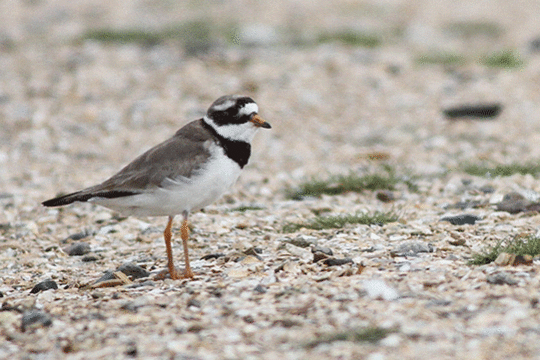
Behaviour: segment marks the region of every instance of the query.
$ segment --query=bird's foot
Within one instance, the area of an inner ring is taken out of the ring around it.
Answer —
[[[168,268],[160,271],[154,278],[156,280],[163,280],[169,278],[173,280],[190,279],[194,278],[194,275],[190,268],[189,271],[181,271],[175,268],[173,272],[171,274],[171,272]]]

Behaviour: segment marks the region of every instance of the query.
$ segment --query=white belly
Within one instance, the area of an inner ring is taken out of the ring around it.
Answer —
[[[219,151],[210,160],[205,166],[190,178],[168,179],[163,183],[163,187],[150,189],[138,195],[111,199],[97,198],[89,200],[100,205],[110,208],[126,215],[147,216],[171,216],[186,212],[198,210],[210,204],[226,193],[237,180],[241,170],[238,164]]]

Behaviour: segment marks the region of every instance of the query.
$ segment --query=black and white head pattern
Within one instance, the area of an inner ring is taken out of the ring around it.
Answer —
[[[258,107],[254,100],[247,96],[233,95],[227,95],[219,98],[210,106],[203,120],[214,129],[218,134],[227,139],[235,141],[240,141],[250,143],[259,127],[270,127],[255,123],[251,120],[258,112]]]

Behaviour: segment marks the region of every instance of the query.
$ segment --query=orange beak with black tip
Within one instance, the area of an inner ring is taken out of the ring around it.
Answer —
[[[261,127],[267,129],[271,129],[271,125],[260,117],[258,114],[254,114],[250,120],[250,121],[256,125],[254,126]]]

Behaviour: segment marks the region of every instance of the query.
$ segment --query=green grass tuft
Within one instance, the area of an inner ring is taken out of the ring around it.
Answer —
[[[459,21],[457,22],[450,23],[445,26],[445,30],[450,32],[454,34],[465,38],[469,38],[481,36],[485,37],[496,38],[500,37],[504,32],[503,28],[498,24],[493,22],[481,21]]]
[[[286,197],[295,200],[301,200],[305,197],[318,197],[322,195],[337,195],[348,192],[361,192],[365,190],[393,190],[399,180],[394,174],[392,170],[387,168],[385,174],[375,174],[359,175],[355,173],[351,173],[348,175],[337,175],[331,176],[327,179],[323,180],[313,178],[300,184],[298,188],[286,190]]]
[[[230,209],[229,212],[240,212],[253,211],[266,209],[264,207],[256,206],[251,206],[247,205],[245,206],[241,206],[234,208]]]
[[[527,237],[517,237],[505,243],[505,241],[499,241],[494,247],[488,247],[486,251],[473,255],[473,258],[467,263],[470,265],[484,265],[493,262],[502,252],[518,255],[526,255],[535,256],[540,255],[540,237],[529,236]]]
[[[536,164],[537,163],[521,164],[514,163],[506,165],[502,164],[498,164],[494,166],[481,165],[477,164],[467,164],[463,167],[463,171],[471,175],[476,176],[481,176],[492,177],[503,176],[501,177],[510,176],[516,174],[520,174],[524,175],[528,174],[535,175],[540,173],[540,163]]]
[[[337,41],[347,45],[372,48],[379,46],[381,43],[381,39],[378,35],[360,32],[349,30],[343,30],[345,31],[323,33],[319,35],[318,40],[319,43],[324,43],[328,42]]]
[[[163,38],[157,33],[147,31],[131,29],[129,30],[114,30],[102,29],[100,30],[95,30],[87,32],[82,38],[86,40],[94,40],[109,43],[138,43],[152,45],[159,43]]]
[[[365,342],[375,343],[385,338],[391,333],[395,332],[395,329],[387,329],[379,327],[367,327],[369,328],[346,330],[348,331],[339,332],[332,334],[325,335],[320,337],[315,340],[308,342],[305,346],[309,348],[313,348],[319,345],[324,344],[331,343],[337,341]]]
[[[435,64],[448,65],[460,65],[465,63],[465,58],[460,55],[449,53],[435,53],[431,54],[425,54],[420,56],[416,58],[416,63],[422,65],[431,65]]]
[[[302,223],[288,223],[283,226],[283,232],[293,232],[303,228],[318,230],[341,228],[348,224],[373,225],[382,225],[386,223],[398,221],[398,216],[391,212],[384,213],[382,212],[376,212],[372,214],[365,214],[361,213],[332,216],[317,216],[309,221]]]
[[[171,26],[156,30],[126,29],[121,30],[103,29],[90,31],[83,35],[82,40],[93,40],[108,43],[136,43],[146,45],[154,45],[171,39],[180,41],[186,50],[188,54],[193,55],[206,52],[213,44],[216,40],[215,37],[222,33],[221,29],[216,26],[210,26],[211,22],[202,20],[191,21]]]
[[[521,59],[518,54],[510,50],[505,50],[507,51],[498,52],[490,55],[484,58],[482,62],[485,65],[493,67],[510,68],[514,68],[519,67],[523,65],[523,61]]]

